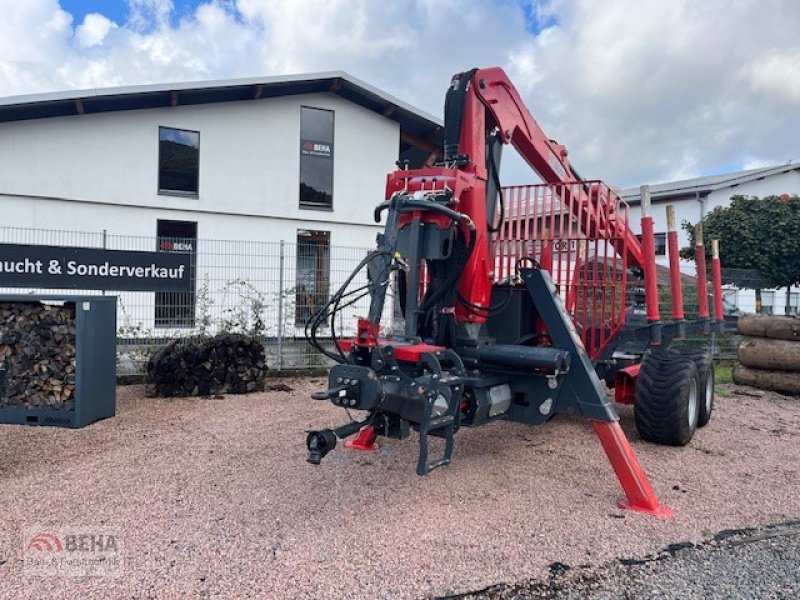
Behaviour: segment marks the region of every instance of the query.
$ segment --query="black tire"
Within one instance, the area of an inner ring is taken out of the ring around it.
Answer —
[[[636,384],[634,408],[635,423],[640,436],[645,440],[660,444],[675,446],[685,446],[692,438],[697,427],[699,412],[698,381],[698,369],[694,360],[675,352],[654,352],[648,351],[643,357]]]
[[[697,367],[698,375],[698,420],[697,427],[704,427],[710,421],[714,406],[715,396],[715,375],[714,371],[713,358],[710,352],[703,350],[697,350],[681,349],[681,354],[686,357],[694,361]]]

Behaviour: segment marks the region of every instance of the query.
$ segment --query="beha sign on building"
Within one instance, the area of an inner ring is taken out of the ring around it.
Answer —
[[[0,287],[12,287],[128,291],[190,291],[192,284],[190,270],[191,255],[182,253],[106,250],[94,248],[60,247],[52,246],[0,244]]]

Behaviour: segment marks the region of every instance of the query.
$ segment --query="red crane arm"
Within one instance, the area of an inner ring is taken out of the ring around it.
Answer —
[[[470,88],[481,103],[485,106],[488,116],[486,123],[487,130],[497,126],[503,142],[514,146],[523,158],[546,183],[562,183],[581,179],[570,164],[566,147],[548,138],[524,104],[518,92],[503,70],[497,67],[475,70]],[[626,227],[623,233],[625,237],[629,263],[635,266],[643,266],[643,255],[640,242],[630,228]],[[576,207],[578,223],[594,223],[598,221],[585,213],[597,210],[597,205],[589,201],[588,196],[583,194],[579,201],[567,205]],[[472,147],[467,153],[474,158],[476,148]],[[596,232],[586,232],[592,235]]]

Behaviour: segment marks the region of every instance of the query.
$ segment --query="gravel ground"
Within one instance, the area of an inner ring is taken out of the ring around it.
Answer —
[[[550,564],[601,567],[618,557],[643,557],[675,542],[700,542],[720,531],[800,519],[800,402],[775,395],[718,397],[714,418],[686,448],[666,448],[643,443],[634,432],[631,409],[620,406],[622,422],[661,500],[677,512],[673,519],[659,519],[616,509],[621,490],[589,425],[578,418],[558,417],[539,429],[506,422],[459,432],[454,463],[423,478],[415,476],[416,440],[385,440],[379,453],[358,453],[337,448],[318,468],[305,463],[305,430],[342,423],[341,410],[308,398],[322,380],[287,380],[292,390],[212,399],[149,399],[137,385],[118,389],[118,416],[81,430],[0,426],[0,598],[195,598],[416,598],[461,593],[493,585],[548,577]],[[50,527],[95,527],[113,531],[122,542],[123,576],[70,578],[32,576],[21,567],[25,528],[35,523]]]
[[[551,575],[546,581],[538,580],[512,586],[499,586],[482,594],[462,596],[463,600],[531,600],[535,599],[630,600],[713,600],[800,599],[800,520],[758,530],[723,532],[705,544],[680,548],[674,546],[646,559],[624,559],[596,569],[579,569],[575,572],[560,564],[552,565]]]

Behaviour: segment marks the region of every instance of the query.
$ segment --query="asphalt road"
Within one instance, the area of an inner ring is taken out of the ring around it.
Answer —
[[[695,546],[676,543],[655,556],[619,560],[599,568],[577,569],[558,563],[552,565],[549,581],[537,581],[488,589],[476,594],[460,597],[478,600],[568,599],[615,600],[730,599],[800,599],[800,520],[754,530],[722,531],[708,542]]]

